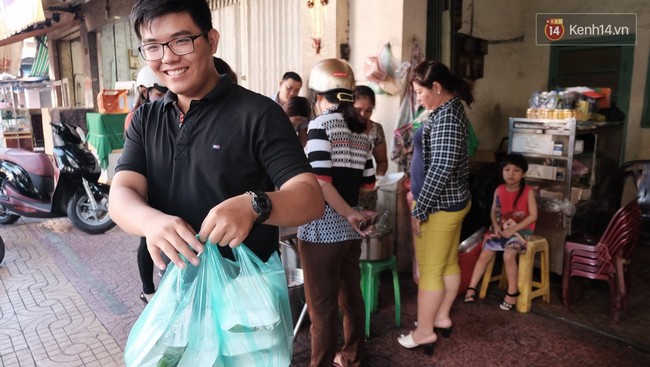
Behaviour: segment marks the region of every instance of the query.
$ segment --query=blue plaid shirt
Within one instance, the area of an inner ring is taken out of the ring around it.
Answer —
[[[413,216],[423,221],[427,220],[429,214],[469,201],[470,197],[468,180],[469,174],[469,160],[467,152],[467,127],[468,121],[461,100],[457,96],[437,108],[431,113],[424,126],[423,135],[424,179],[421,192],[417,199],[417,204],[413,212]]]

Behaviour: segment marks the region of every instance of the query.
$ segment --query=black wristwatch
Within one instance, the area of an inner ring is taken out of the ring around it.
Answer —
[[[268,219],[271,213],[272,207],[272,203],[270,199],[266,193],[261,191],[249,191],[245,193],[252,196],[251,203],[254,211],[256,212],[258,216],[255,222],[256,225],[262,223]]]

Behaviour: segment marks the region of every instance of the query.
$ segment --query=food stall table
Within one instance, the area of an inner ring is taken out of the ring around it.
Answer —
[[[109,156],[112,152],[123,148],[124,142],[124,122],[127,114],[114,114],[86,113],[86,119],[88,130],[88,142],[94,149],[99,159],[102,169],[107,169],[109,165]]]

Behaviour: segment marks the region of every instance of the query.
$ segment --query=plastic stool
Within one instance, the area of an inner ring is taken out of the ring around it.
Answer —
[[[494,256],[492,260],[487,264],[485,272],[482,279],[479,295],[479,299],[484,299],[486,296],[489,284],[490,283],[495,281],[499,281],[498,289],[505,289],[507,285],[507,277],[505,271],[505,267],[502,267],[501,273],[498,275],[492,275],[493,270],[495,262],[496,256]]]
[[[542,296],[545,303],[550,303],[550,300],[549,247],[547,240],[543,237],[534,235],[529,238],[526,253],[520,254],[519,258],[518,281],[518,286],[521,293],[517,300],[516,306],[518,311],[522,313],[526,313],[530,311],[533,299]],[[535,254],[540,253],[540,264],[541,278],[538,282],[533,279],[533,270],[535,263]]]
[[[517,310],[521,313],[526,313],[530,312],[533,298],[542,296],[545,303],[550,303],[549,245],[545,238],[534,235],[529,238],[527,245],[527,251],[519,255],[518,276],[518,288],[521,295],[517,298],[516,305]],[[486,271],[483,277],[479,298],[484,299],[490,282],[499,280],[499,289],[505,289],[508,281],[503,267],[500,275],[492,276],[495,258],[486,266]],[[540,266],[541,278],[538,282],[533,279],[533,271],[536,253],[540,253]]]
[[[393,283],[395,302],[395,323],[396,327],[400,326],[401,305],[400,300],[400,291],[396,256],[393,256],[388,259],[379,261],[372,261],[360,260],[361,274],[361,286],[365,307],[365,332],[366,338],[370,336],[370,313],[377,308],[377,303],[379,283],[379,274],[385,270],[391,270],[393,277]]]

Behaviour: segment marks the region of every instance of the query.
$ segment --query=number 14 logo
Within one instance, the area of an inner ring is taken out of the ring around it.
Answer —
[[[563,19],[559,18],[555,18],[553,19],[547,19],[544,29],[544,33],[547,38],[551,41],[556,41],[561,39],[564,35],[565,30],[563,23]]]

